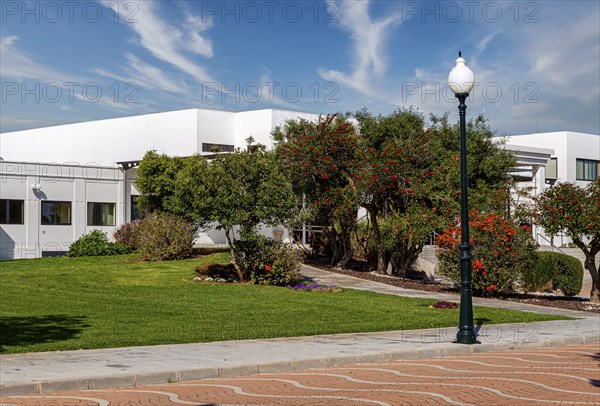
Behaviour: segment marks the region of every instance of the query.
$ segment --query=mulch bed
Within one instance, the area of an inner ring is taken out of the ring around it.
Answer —
[[[355,269],[342,269],[330,267],[327,261],[321,260],[307,261],[307,264],[330,272],[352,276],[363,279],[395,286],[407,289],[444,293],[459,293],[459,289],[446,284],[425,281],[412,279],[378,275],[368,269],[362,269],[361,263],[352,263],[351,266]],[[590,304],[589,300],[577,297],[568,297],[555,295],[541,294],[513,294],[493,297],[497,299],[563,309],[600,313],[600,305],[596,304]]]

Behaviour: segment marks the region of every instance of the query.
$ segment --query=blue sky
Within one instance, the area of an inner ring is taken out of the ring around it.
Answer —
[[[399,107],[414,107],[426,115],[448,112],[457,120],[457,103],[445,82],[460,49],[478,82],[468,103],[468,116],[484,112],[499,135],[566,130],[600,134],[600,1],[425,1],[199,1],[62,1],[5,1],[0,2],[1,12],[0,76],[2,91],[0,132],[196,107],[236,111],[264,108],[276,108],[321,113],[354,111],[365,106],[374,113],[386,114]]]

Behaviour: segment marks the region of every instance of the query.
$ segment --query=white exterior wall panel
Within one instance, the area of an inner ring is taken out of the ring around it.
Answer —
[[[0,224],[0,259],[36,258],[52,252],[66,252],[70,245],[83,234],[93,229],[101,229],[111,236],[116,227],[123,223],[123,215],[119,214],[119,207],[124,207],[122,188],[123,188],[123,178],[122,171],[116,168],[57,165],[51,165],[40,163],[32,163],[0,161],[0,198],[24,200],[24,224]],[[111,227],[87,226],[87,205],[89,201],[114,202],[117,206],[116,225]],[[41,207],[43,201],[62,201],[71,203],[71,216],[69,225],[41,225]],[[39,184],[39,191],[32,188],[32,184]]]

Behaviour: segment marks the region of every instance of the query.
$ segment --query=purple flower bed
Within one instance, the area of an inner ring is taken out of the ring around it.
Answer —
[[[429,306],[431,307],[439,309],[454,309],[459,307],[460,306],[456,303],[443,301],[438,301],[433,306]]]
[[[307,291],[308,291],[331,292],[335,290],[335,286],[331,285],[327,286],[317,285],[319,284],[308,285],[303,283],[292,286],[291,285],[285,286],[289,289]]]

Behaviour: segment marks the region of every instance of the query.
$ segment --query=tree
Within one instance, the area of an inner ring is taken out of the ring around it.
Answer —
[[[391,259],[395,273],[402,273],[411,266],[423,248],[421,242],[412,238],[413,226],[406,227],[409,214],[413,212],[415,200],[423,201],[418,196],[423,183],[432,175],[431,168],[432,164],[431,155],[428,150],[429,134],[423,132],[424,124],[422,116],[411,110],[398,110],[388,116],[374,116],[364,109],[354,114],[360,125],[361,140],[364,146],[360,151],[359,159],[362,164],[356,180],[362,195],[361,206],[367,210],[372,227],[377,256],[377,272],[381,274],[386,272],[388,259]],[[385,219],[393,225],[385,224],[387,231],[383,235],[379,219]],[[391,255],[386,254],[386,245],[390,247]]]
[[[139,199],[140,207],[147,212],[161,212],[173,214],[183,218],[192,223],[198,228],[202,228],[207,225],[210,217],[212,202],[211,197],[207,192],[207,187],[210,181],[209,176],[210,169],[207,159],[199,155],[194,155],[190,157],[170,157],[164,154],[158,154],[154,151],[148,151],[140,163],[137,175],[136,185],[142,194]]]
[[[458,123],[450,125],[446,115],[439,117],[432,115],[428,131],[424,131],[425,121],[420,113],[411,109],[400,109],[387,116],[374,116],[365,109],[355,112],[354,117],[359,121],[361,141],[364,146],[361,158],[368,182],[364,184],[361,205],[369,211],[378,256],[377,271],[383,273],[387,267],[386,260],[388,255],[394,273],[402,275],[410,269],[434,231],[440,232],[451,226],[458,216],[460,197],[460,186],[459,147],[460,135]],[[506,203],[507,183],[507,172],[516,162],[511,153],[500,148],[484,117],[479,116],[469,122],[467,127],[469,166],[470,207],[486,210],[497,209]],[[385,232],[379,229],[379,222],[384,226]]]
[[[590,302],[600,302],[600,279],[596,257],[600,249],[600,177],[584,188],[567,182],[558,184],[546,190],[542,195],[537,198],[534,215],[538,224],[543,227],[548,234],[553,235],[563,232],[567,234],[578,248],[582,250],[585,256],[585,268],[590,274],[592,278],[592,288],[590,292]]]
[[[234,154],[218,154],[211,163],[210,178],[207,189],[208,194],[212,197],[211,209],[208,215],[210,220],[218,223],[217,228],[224,230],[231,253],[233,262],[239,277],[243,282],[248,276],[240,267],[236,259],[240,252],[234,249],[237,241],[251,239],[256,235],[259,225],[273,226],[284,223],[292,217],[298,206],[298,200],[292,189],[291,185],[274,153],[266,151],[264,145],[252,145],[253,139],[248,137],[246,150],[237,149]],[[234,230],[235,225],[240,227],[237,239]]]
[[[359,140],[352,125],[344,118],[334,115],[328,115],[315,122],[304,120],[287,122],[284,128],[275,128],[273,135],[278,144],[277,152],[285,169],[295,188],[297,194],[305,196],[305,203],[314,214],[313,219],[322,218],[327,226],[333,253],[331,260],[332,265],[344,267],[352,257],[350,234],[356,225],[359,193],[356,187],[356,175],[359,162],[357,158],[360,149]]]
[[[263,145],[252,145],[253,139],[249,138],[247,148],[243,150],[238,149],[232,154],[217,153],[212,162],[199,155],[183,158],[160,155],[153,151],[147,152],[139,167],[137,185],[142,193],[140,204],[143,209],[150,212],[164,212],[177,215],[195,223],[197,227],[205,227],[212,222],[217,223],[216,228],[224,230],[231,253],[231,258],[241,281],[246,281],[249,275],[239,265],[237,259],[244,253],[235,246],[241,239],[252,240],[257,234],[259,225],[273,226],[284,223],[294,215],[298,202],[290,184],[273,152],[267,152]],[[239,226],[238,236],[233,230]]]

